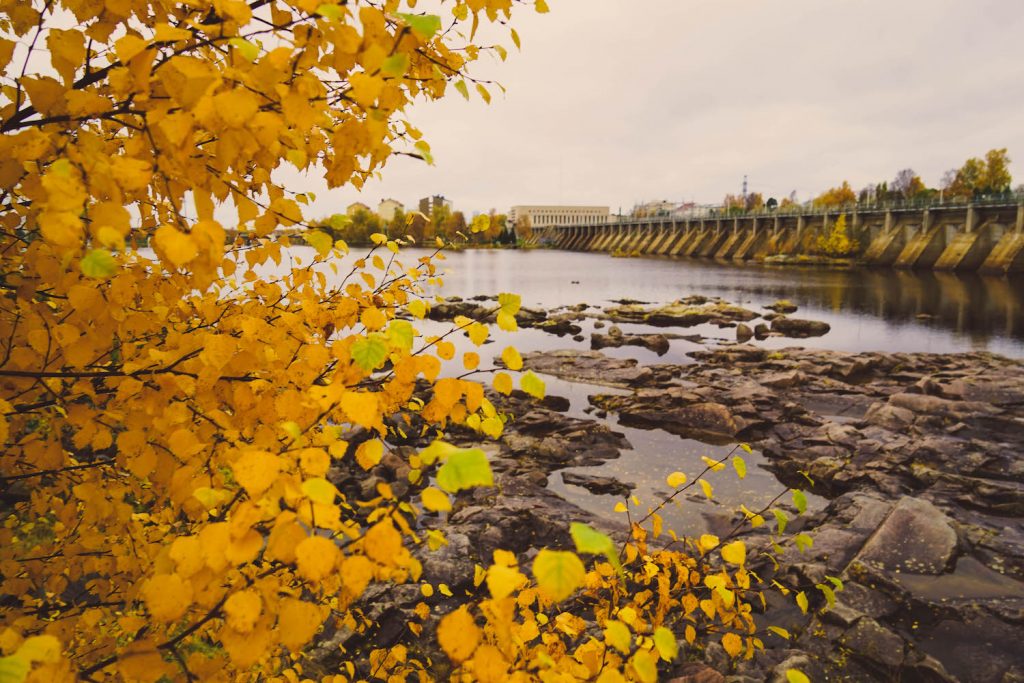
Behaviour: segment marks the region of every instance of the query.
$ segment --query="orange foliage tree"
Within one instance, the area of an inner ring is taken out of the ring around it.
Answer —
[[[460,0],[445,4],[446,19],[393,0],[196,0],[186,3],[6,1],[0,13],[0,150],[0,345],[0,516],[0,681],[298,680],[308,662],[302,655],[320,628],[366,632],[365,595],[372,586],[427,581],[411,548],[444,544],[443,531],[418,528],[420,512],[448,510],[459,491],[494,482],[482,450],[454,448],[438,438],[452,422],[497,438],[506,423],[477,383],[440,374],[456,350],[448,338],[424,336],[414,323],[430,310],[423,286],[437,283],[433,257],[405,260],[398,241],[375,233],[370,252],[337,271],[347,245],[307,222],[302,209],[310,198],[280,185],[275,169],[321,170],[329,186],[360,185],[396,153],[429,158],[429,146],[402,112],[412,100],[441,98],[449,87],[489,99],[486,84],[470,78],[466,65],[489,51],[505,57],[504,47],[471,44],[479,22],[506,22],[513,0]],[[483,679],[556,668],[587,678],[606,670],[648,681],[675,653],[675,637],[717,636],[732,656],[750,655],[761,644],[744,594],[750,587],[743,543],[708,538],[686,541],[685,552],[647,553],[645,529],[636,524],[633,542],[616,554],[607,537],[583,526],[574,530],[577,551],[605,558],[586,571],[575,552],[542,550],[529,581],[509,554],[499,554],[475,581],[488,589],[442,619],[437,637],[452,666]],[[416,642],[433,609],[420,602],[400,644],[342,650],[324,680],[429,674],[434,665]],[[404,486],[358,486],[401,443],[438,439],[406,457]],[[544,385],[510,348],[492,381],[496,392],[508,395],[517,372],[522,390],[540,397]],[[580,617],[557,606],[580,588],[603,599],[584,599],[606,636],[579,643]],[[514,330],[519,297],[504,294],[493,312],[498,327]],[[490,332],[482,321],[458,320],[451,331],[481,346]],[[465,352],[459,370],[478,370],[479,355]],[[283,232],[300,234],[309,248],[291,249]],[[656,512],[643,519],[661,533]]]

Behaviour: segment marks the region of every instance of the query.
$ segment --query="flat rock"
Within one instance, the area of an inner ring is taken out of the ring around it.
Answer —
[[[596,351],[564,350],[532,352],[523,355],[524,366],[536,372],[551,375],[565,380],[612,387],[627,387],[643,385],[655,376],[651,368],[640,366],[635,359],[615,359]]]
[[[865,565],[891,572],[908,572],[918,574],[941,574],[950,566],[957,549],[957,536],[947,516],[931,503],[925,500],[903,496],[862,549],[855,559]]]
[[[636,484],[631,482],[622,482],[612,477],[593,475],[571,472],[562,472],[562,479],[565,484],[582,487],[595,494],[602,495],[611,495],[623,498],[629,496],[632,490],[636,488]]]

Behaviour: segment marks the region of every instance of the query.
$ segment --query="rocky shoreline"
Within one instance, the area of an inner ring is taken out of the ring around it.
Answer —
[[[792,585],[813,585],[832,575],[845,583],[833,609],[818,613],[825,601],[816,592],[806,616],[789,601],[771,592],[764,623],[786,627],[794,640],[766,639],[767,652],[751,661],[731,662],[717,643],[690,650],[672,672],[677,683],[784,681],[786,668],[800,668],[814,680],[971,682],[1024,681],[1024,546],[1024,363],[991,354],[851,353],[792,348],[770,351],[748,343],[730,343],[691,353],[692,365],[644,364],[581,348],[523,353],[525,368],[568,381],[615,388],[589,396],[589,418],[568,415],[569,401],[550,395],[541,405],[521,393],[488,396],[511,419],[501,440],[487,444],[497,486],[466,493],[448,517],[424,520],[445,530],[450,543],[436,552],[418,551],[426,569],[457,592],[471,584],[474,563],[487,564],[494,548],[510,549],[527,562],[540,547],[569,547],[568,523],[580,520],[621,536],[624,525],[573,506],[546,487],[552,473],[573,468],[565,482],[597,493],[626,497],[634,484],[588,473],[585,469],[618,457],[630,442],[599,416],[610,414],[623,426],[658,430],[711,444],[745,442],[764,455],[781,484],[814,492],[828,501],[822,510],[793,520],[792,528],[811,535],[814,545],[804,551],[786,548],[779,569],[762,568]],[[582,305],[558,312],[526,310],[519,324],[578,339],[582,320],[595,317],[594,329],[636,322],[667,329],[708,323],[736,328],[738,339],[751,339],[740,327],[760,316],[767,321],[757,337],[823,333],[819,323],[792,318],[787,302],[776,302],[765,315],[702,297],[656,308],[629,301],[604,310]],[[434,320],[486,316],[491,304],[484,296],[475,301],[454,301],[432,309]],[[610,330],[606,337],[658,351],[662,341]],[[399,611],[419,599],[418,592],[399,587],[388,597]],[[385,460],[374,474],[386,482],[402,478]],[[466,445],[480,441],[474,432],[455,430],[450,438]],[[768,543],[764,526],[744,538],[751,547]]]

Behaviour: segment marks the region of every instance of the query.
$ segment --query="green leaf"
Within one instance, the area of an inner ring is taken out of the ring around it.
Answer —
[[[459,93],[466,99],[469,100],[469,94],[467,86],[464,80],[460,80],[455,82],[454,86]]]
[[[576,554],[568,551],[553,551],[545,548],[539,551],[533,563],[533,573],[539,588],[556,601],[560,601],[570,596],[582,583],[585,576],[585,569],[583,564]]]
[[[330,482],[323,478],[318,477],[308,479],[302,482],[301,489],[306,496],[314,502],[326,505],[329,505],[333,503],[337,494],[337,490]]]
[[[732,463],[734,468],[739,478],[741,479],[745,478],[747,471],[746,464],[744,460],[739,456],[733,456]]]
[[[570,526],[570,534],[574,541],[577,552],[590,554],[603,555],[619,574],[623,572],[619,558],[616,552],[614,543],[610,537],[582,523],[574,522]]]
[[[804,552],[813,546],[813,539],[805,533],[801,533],[794,536],[794,541],[801,552]]]
[[[409,56],[405,53],[397,53],[385,59],[381,66],[381,70],[385,75],[397,78],[404,76],[408,70],[410,61]]]
[[[674,635],[670,630],[660,625],[654,630],[653,639],[655,646],[663,660],[668,661],[674,660],[678,655],[678,644]]]
[[[112,255],[109,251],[102,249],[92,249],[81,259],[80,266],[82,273],[88,277],[95,278],[108,278],[114,275],[117,271],[117,265]]]
[[[316,14],[329,20],[336,21],[341,19],[343,15],[343,11],[341,7],[335,4],[329,4],[325,3],[318,6],[315,12]]]
[[[501,312],[514,316],[518,313],[521,307],[521,296],[513,293],[500,293],[498,296],[498,301]]]
[[[791,639],[790,633],[785,629],[781,627],[777,626],[768,626],[767,630],[787,640]]]
[[[805,494],[799,490],[794,490],[792,494],[793,502],[799,513],[802,514],[807,510],[807,502]]]
[[[387,357],[388,353],[388,349],[385,343],[381,339],[380,334],[373,334],[369,336],[358,340],[351,347],[351,356],[354,362],[358,365],[365,371],[369,372],[381,366]]]
[[[479,486],[493,486],[493,475],[484,451],[478,448],[457,450],[449,455],[446,461],[438,470],[436,478],[438,486],[444,490],[452,493]]]
[[[787,683],[810,683],[810,678],[797,669],[787,669],[786,676]]]
[[[840,591],[844,590],[844,585],[842,580],[836,577],[826,575],[826,579],[831,582],[834,586],[836,591]]]
[[[785,531],[788,521],[788,516],[781,510],[777,509],[773,509],[772,511],[777,521],[778,527],[778,533],[781,534]]]
[[[326,233],[319,230],[311,230],[303,235],[306,242],[315,249],[320,257],[325,257],[333,247],[333,239]]]
[[[594,529],[587,524],[576,522],[570,523],[570,534],[575,544],[577,552],[602,555],[614,548],[613,540],[605,534]]]
[[[521,378],[520,383],[521,389],[528,394],[538,399],[543,399],[546,392],[546,388],[544,382],[536,375],[531,371],[528,370]]]
[[[833,608],[836,602],[835,594],[831,587],[826,585],[822,583],[815,586],[822,592],[826,599],[828,607]]]
[[[259,47],[253,43],[243,38],[235,37],[228,41],[230,45],[236,49],[243,58],[250,62],[254,62],[258,59],[259,53]]]
[[[444,460],[454,453],[460,450],[458,447],[440,440],[435,440],[426,448],[419,452],[419,457],[425,465],[430,465],[439,460]]]
[[[387,336],[389,341],[395,348],[405,351],[410,351],[413,345],[415,332],[413,327],[410,322],[403,320],[393,320],[389,325],[387,331]]]
[[[23,683],[26,679],[30,670],[30,665],[27,660],[13,654],[12,656],[0,657],[0,683]]]
[[[400,17],[416,33],[425,40],[430,40],[442,27],[440,16],[427,14],[418,15],[406,13],[397,13],[396,16]]]

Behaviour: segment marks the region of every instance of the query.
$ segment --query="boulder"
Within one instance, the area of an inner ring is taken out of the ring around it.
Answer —
[[[784,336],[796,338],[803,338],[823,336],[831,330],[830,326],[825,322],[792,318],[779,316],[772,320],[771,327],[771,331],[776,332]]]
[[[770,334],[770,329],[768,325],[764,323],[758,323],[754,328],[754,337],[758,340],[762,340],[767,339]]]
[[[739,323],[736,328],[736,340],[740,343],[745,343],[754,336],[754,331],[749,326],[744,323]]]
[[[798,307],[788,300],[782,299],[764,307],[777,313],[788,314],[798,311]]]
[[[625,346],[636,346],[649,349],[659,355],[664,355],[669,349],[669,340],[664,334],[651,334],[603,335],[595,332],[591,336],[591,349],[597,350],[605,348],[615,348]]]

